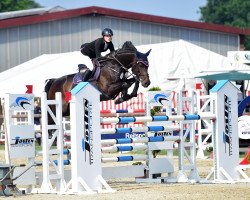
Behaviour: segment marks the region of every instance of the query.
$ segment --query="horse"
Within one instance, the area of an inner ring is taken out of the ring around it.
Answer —
[[[112,52],[101,58],[97,59],[98,67],[96,67],[99,71],[99,76],[96,80],[94,79],[88,81],[94,86],[101,92],[100,100],[103,101],[114,99],[116,104],[118,104],[137,96],[139,86],[139,82],[145,88],[151,84],[148,72],[149,63],[147,58],[150,53],[151,49],[146,53],[139,52],[132,43],[133,42],[128,41],[123,44],[122,48],[120,48]],[[56,79],[49,79],[46,81],[45,90],[48,99],[55,99],[55,92],[61,92],[62,96],[62,110],[63,116],[69,116],[69,103],[65,101],[65,92],[69,91],[76,85],[74,82],[74,78],[77,74],[69,74]],[[128,90],[134,83],[134,87],[131,93],[132,94],[128,94]],[[120,93],[121,97],[116,99]],[[131,69],[131,72],[128,70]]]

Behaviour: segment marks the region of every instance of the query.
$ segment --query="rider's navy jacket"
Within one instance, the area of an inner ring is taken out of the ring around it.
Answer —
[[[92,58],[96,58],[101,57],[101,52],[104,52],[108,50],[109,48],[110,52],[114,51],[114,46],[112,42],[105,42],[103,38],[99,38],[89,43],[84,43],[86,44],[81,45],[81,53],[84,55],[89,56],[92,60]]]

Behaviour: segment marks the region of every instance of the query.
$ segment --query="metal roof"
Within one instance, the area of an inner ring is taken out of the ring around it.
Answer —
[[[13,11],[9,12],[4,12],[0,13],[0,20],[15,18],[20,17],[36,15],[40,15],[46,13],[50,13],[54,12],[63,11],[66,9],[60,6],[54,6],[56,7],[39,8],[30,9],[26,10]]]
[[[46,12],[41,14],[37,14],[30,16],[22,16],[14,18],[4,19],[0,20],[0,28],[5,28],[25,25],[38,23],[50,21],[75,17],[83,15],[101,15],[128,19],[132,20],[136,20],[149,22],[154,23],[165,24],[184,27],[200,29],[211,31],[215,31],[219,32],[235,34],[242,35],[250,35],[250,29],[232,27],[228,26],[212,24],[191,21],[158,16],[139,13],[125,11],[107,8],[93,6],[89,7],[67,10],[56,12]]]

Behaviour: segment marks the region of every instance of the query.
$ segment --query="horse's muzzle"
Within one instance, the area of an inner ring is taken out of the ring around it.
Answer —
[[[151,83],[149,79],[148,81],[144,81],[141,83],[143,87],[147,88]]]

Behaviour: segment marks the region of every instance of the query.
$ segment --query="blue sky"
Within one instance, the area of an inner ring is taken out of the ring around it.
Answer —
[[[190,20],[194,21],[198,21],[200,17],[199,7],[206,5],[206,0],[149,0],[34,0],[42,6],[47,7],[55,6],[59,5],[65,8],[69,9],[86,7],[91,6],[97,6],[116,9],[142,13],[174,18]]]

